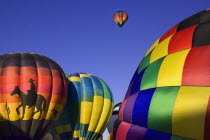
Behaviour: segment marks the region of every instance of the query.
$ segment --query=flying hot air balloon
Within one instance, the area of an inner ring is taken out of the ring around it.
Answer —
[[[122,28],[122,27],[126,22],[128,19],[128,14],[124,11],[118,11],[114,13],[113,18],[114,22],[120,27],[121,30]]]
[[[62,114],[57,122],[53,124],[52,129],[51,127],[50,132],[56,140],[61,140],[70,139],[79,140],[77,139],[84,140],[98,140],[102,139],[102,134],[106,128],[107,125],[112,113],[113,107],[113,98],[111,90],[108,86],[103,80],[98,77],[91,74],[81,73],[71,73],[68,78],[68,96],[67,103]]]
[[[0,55],[0,121],[0,140],[8,139],[27,140],[41,140],[42,138],[47,132],[54,121],[57,120],[63,109],[66,101],[67,95],[67,82],[63,71],[57,63],[50,59],[44,56],[36,54],[28,53],[13,53],[9,54]]]
[[[144,56],[132,78],[123,102],[120,109],[118,119],[115,123],[112,137],[111,140],[193,140],[210,140],[210,79],[210,13],[210,9],[207,9],[196,14],[184,20],[173,27],[156,41]]]

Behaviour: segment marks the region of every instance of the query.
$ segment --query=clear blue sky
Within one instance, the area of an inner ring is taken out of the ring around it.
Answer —
[[[19,52],[26,52],[42,54],[56,61],[63,69],[65,73],[82,72],[93,74],[103,79],[110,87],[114,95],[115,103],[121,102],[124,96],[130,81],[137,67],[143,56],[152,44],[164,33],[173,26],[184,19],[196,13],[205,9],[210,8],[210,0],[122,0],[0,0],[0,54]],[[128,13],[129,19],[121,31],[112,18],[114,11],[123,10]]]

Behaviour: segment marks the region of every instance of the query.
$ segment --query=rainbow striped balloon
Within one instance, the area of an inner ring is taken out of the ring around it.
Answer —
[[[71,140],[69,139],[78,140],[98,140],[101,138],[104,131],[112,114],[113,104],[113,98],[112,93],[107,84],[100,78],[90,74],[82,73],[73,73],[68,76],[69,83],[68,81],[68,95],[67,103],[61,116],[57,122],[53,126],[50,131],[56,140]]]
[[[114,14],[113,19],[117,25],[121,28],[126,22],[128,19],[128,14],[126,12],[122,11],[118,11]]]
[[[9,54],[0,55],[0,139],[3,140],[5,139],[24,140],[28,139],[39,140],[46,134],[52,124],[60,115],[64,107],[66,101],[67,95],[67,82],[63,71],[57,63],[50,59],[44,56],[36,54],[30,53],[11,53]]]
[[[112,140],[183,140],[187,140],[191,139],[202,140],[210,140],[210,15],[210,9],[207,9],[196,14],[186,19],[173,27],[155,42],[145,55],[138,67],[131,81],[120,110],[119,115],[119,119],[115,122]]]

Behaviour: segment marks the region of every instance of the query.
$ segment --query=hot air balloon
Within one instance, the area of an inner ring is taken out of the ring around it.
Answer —
[[[115,120],[117,120],[118,116],[119,110],[121,103],[119,103],[115,105],[113,109],[112,115],[108,124],[107,128],[109,133],[112,131]]]
[[[121,29],[124,24],[125,24],[128,19],[128,14],[124,11],[117,11],[115,14],[114,12],[113,19],[115,22],[120,28]]]
[[[196,14],[184,20],[173,27],[156,41],[144,56],[137,69],[131,81],[124,99],[121,106],[119,114],[119,118],[114,125],[112,140],[192,140],[210,140],[210,79],[210,13],[209,8]]]
[[[47,132],[54,121],[58,118],[62,111],[67,97],[67,82],[64,75],[63,71],[57,63],[50,59],[44,56],[36,54],[28,53],[12,53],[8,54],[0,55],[0,93],[0,139],[2,140],[6,139],[23,140],[40,140]]]
[[[113,105],[113,98],[112,93],[110,89],[106,83],[100,78],[90,74],[82,73],[71,73],[68,78],[69,82],[68,83],[68,96],[67,103],[62,114],[57,122],[53,126],[50,130],[50,132],[54,137],[57,140],[73,139],[76,140],[80,139],[81,140],[97,140],[102,139],[102,135],[107,125],[112,113]]]

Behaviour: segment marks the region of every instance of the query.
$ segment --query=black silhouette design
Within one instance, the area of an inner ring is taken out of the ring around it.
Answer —
[[[34,80],[30,78],[28,82],[32,84],[31,85],[30,90],[27,90],[27,94],[23,93],[20,89],[19,86],[15,86],[15,88],[10,95],[13,96],[16,94],[18,94],[20,98],[21,102],[21,103],[16,109],[17,114],[19,115],[20,113],[19,108],[22,107],[23,107],[23,113],[21,119],[25,118],[24,117],[25,111],[25,107],[28,106],[30,106],[27,108],[32,108],[30,107],[35,106],[37,110],[33,113],[35,114],[39,112],[40,112],[39,118],[37,119],[40,119],[43,111],[45,110],[46,105],[46,101],[44,97],[42,95],[38,94],[37,95],[36,88],[34,82]],[[43,104],[43,108],[42,106]]]
[[[55,108],[51,111],[53,112],[53,117],[50,119],[56,119],[57,115],[58,115],[59,111],[58,112]]]
[[[8,115],[8,119],[11,119],[9,118],[10,110],[8,106],[6,101],[6,110]]]
[[[0,112],[0,120],[4,120],[3,116]]]

